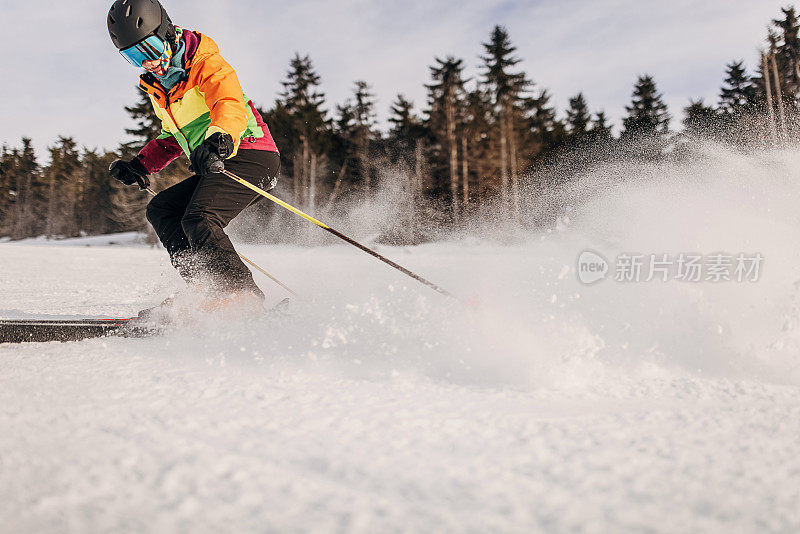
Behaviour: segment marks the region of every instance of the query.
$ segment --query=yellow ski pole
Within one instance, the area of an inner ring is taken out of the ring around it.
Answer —
[[[243,255],[237,252],[238,256],[244,261],[265,275],[274,282],[291,294],[296,297],[299,295],[295,292],[283,283],[273,276],[266,271],[254,262]],[[148,187],[144,189],[153,196],[156,196],[156,192],[152,188]]]
[[[217,162],[221,165],[214,169],[214,172],[221,172],[230,178],[277,204],[325,230],[343,240],[367,253],[443,295],[453,298],[456,298],[453,294],[433,283],[365,246],[348,237],[327,225],[256,186],[239,177],[233,173],[223,168],[221,162]]]

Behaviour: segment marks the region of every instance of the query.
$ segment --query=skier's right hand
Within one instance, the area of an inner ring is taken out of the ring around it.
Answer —
[[[117,160],[110,165],[109,170],[111,176],[127,186],[138,184],[142,191],[150,186],[150,182],[148,177],[149,173],[147,169],[138,157],[134,157],[131,161]]]

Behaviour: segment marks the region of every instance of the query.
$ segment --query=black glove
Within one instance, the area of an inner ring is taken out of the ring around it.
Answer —
[[[148,177],[149,172],[141,161],[138,156],[129,161],[117,160],[110,165],[109,170],[111,176],[127,186],[137,183],[142,191],[150,186],[150,182]]]
[[[191,168],[194,172],[203,175],[222,172],[224,169],[224,165],[223,161],[233,153],[234,144],[233,137],[226,133],[216,132],[210,136],[190,154]]]

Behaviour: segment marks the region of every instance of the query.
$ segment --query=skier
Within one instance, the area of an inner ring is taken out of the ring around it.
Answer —
[[[139,87],[148,94],[155,112],[162,124],[162,132],[129,161],[117,160],[110,165],[110,175],[126,185],[138,184],[142,190],[150,186],[148,175],[159,171],[183,153],[189,157],[194,175],[159,193],[148,203],[146,215],[169,255],[172,264],[191,287],[201,287],[218,303],[238,302],[247,307],[261,308],[265,296],[255,283],[251,273],[238,256],[224,229],[231,220],[262,197],[214,169],[224,160],[224,167],[249,182],[267,190],[274,188],[280,165],[279,153],[267,126],[253,104],[243,92],[235,71],[222,57],[215,42],[206,35],[175,26],[158,0],[116,0],[109,10],[107,22],[111,39],[124,58],[134,66],[148,71],[141,75]]]

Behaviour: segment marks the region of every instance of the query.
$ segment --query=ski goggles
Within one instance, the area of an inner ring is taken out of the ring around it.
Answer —
[[[143,62],[165,59],[169,57],[169,51],[167,43],[156,35],[151,35],[138,43],[126,49],[120,50],[120,54],[130,63],[134,66],[139,68],[143,67]]]

